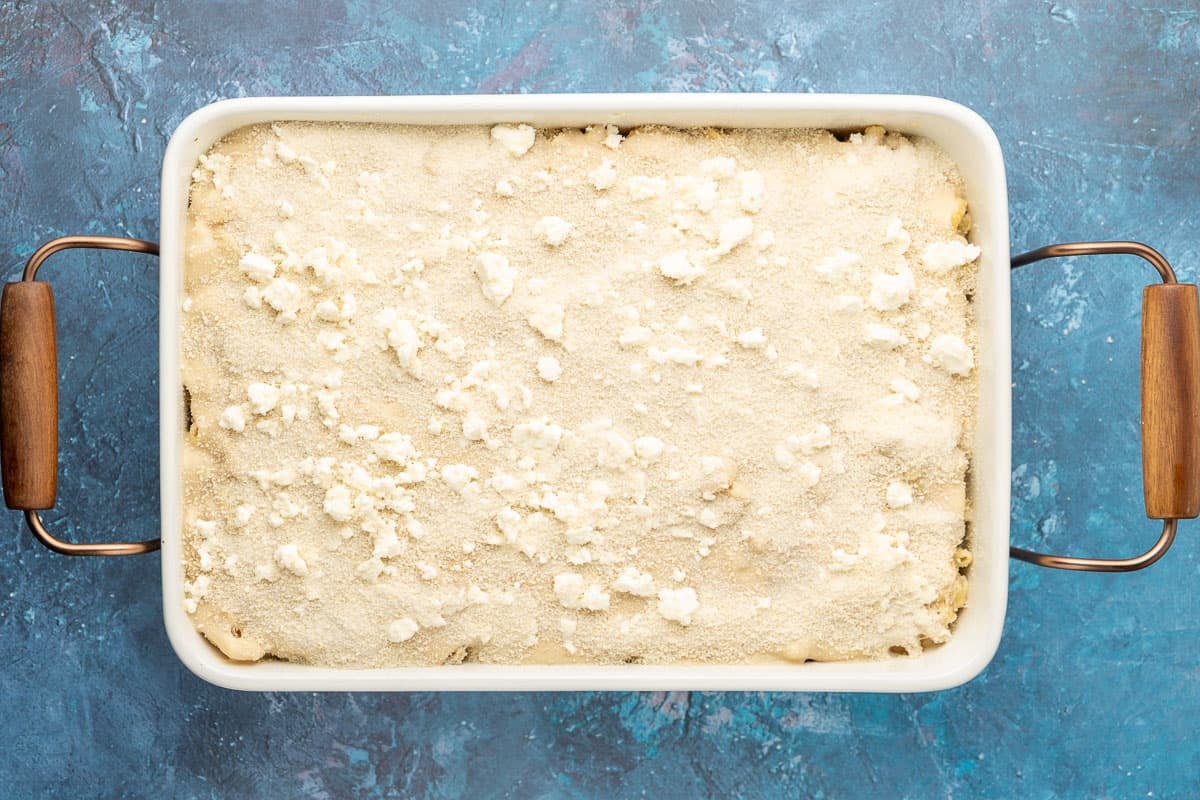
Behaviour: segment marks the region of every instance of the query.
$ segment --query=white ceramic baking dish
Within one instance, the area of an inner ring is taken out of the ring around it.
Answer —
[[[160,362],[161,530],[163,607],[169,639],[183,663],[204,680],[226,687],[249,690],[757,690],[912,692],[944,689],[970,680],[985,668],[998,646],[1005,614],[1008,574],[1011,411],[1008,211],[1004,168],[999,143],[989,126],[970,109],[942,99],[915,96],[825,95],[600,94],[572,95],[242,99],[215,103],[188,116],[171,138],[163,164],[161,202]],[[916,656],[869,662],[730,665],[503,666],[483,664],[355,670],[335,669],[276,661],[241,663],[228,660],[196,631],[183,608],[180,456],[184,414],[180,389],[180,312],[185,223],[191,175],[199,156],[226,134],[245,125],[277,120],[360,121],[428,125],[452,125],[522,122],[538,127],[577,127],[601,122],[626,127],[654,123],[683,127],[860,129],[871,124],[936,140],[960,167],[974,224],[970,237],[983,251],[975,300],[979,347],[979,413],[972,450],[969,599],[950,642]],[[82,552],[83,547],[54,541],[31,509],[49,507],[54,499],[12,503],[7,466],[19,458],[6,455],[6,494],[12,507],[24,508],[36,535],[59,552]],[[149,250],[154,246],[83,240],[59,246],[104,246]],[[48,245],[31,259],[27,280],[54,247]],[[15,327],[16,323],[6,307],[0,321]],[[19,409],[0,416],[0,420],[22,417]],[[0,390],[20,381],[0,379]],[[30,445],[28,435],[12,448]]]

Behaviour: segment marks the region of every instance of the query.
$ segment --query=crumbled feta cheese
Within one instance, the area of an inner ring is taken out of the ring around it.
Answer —
[[[566,651],[572,655],[576,653],[577,649],[571,640],[577,629],[578,625],[576,620],[566,617],[562,617],[559,621],[559,629],[564,638],[563,641],[563,646]]]
[[[328,331],[319,331],[316,336],[316,340],[320,344],[327,350],[335,353],[340,351],[345,347],[346,341],[346,334],[342,332]]]
[[[618,149],[624,138],[620,133],[618,127],[612,123],[605,126],[605,138],[602,143],[610,149],[614,150]]]
[[[278,570],[274,564],[257,564],[254,568],[254,577],[257,582],[274,582],[278,577]]]
[[[922,253],[922,261],[926,268],[935,273],[944,273],[972,262],[979,257],[981,251],[979,247],[961,240],[950,240],[928,244]]]
[[[497,515],[495,519],[496,526],[503,536],[506,543],[515,544],[518,540],[523,519],[522,515],[510,506],[505,506]]]
[[[533,227],[533,235],[549,246],[554,247],[560,246],[566,241],[574,226],[570,223],[557,216],[547,216],[540,219]]]
[[[443,335],[438,337],[435,343],[435,349],[444,354],[448,358],[453,361],[457,361],[463,358],[466,352],[466,341],[461,337],[447,337]]]
[[[387,632],[387,637],[390,642],[395,643],[401,643],[409,640],[418,632],[419,628],[418,624],[411,618],[405,617],[394,621],[389,624]]]
[[[465,412],[469,406],[469,395],[457,388],[439,390],[435,396],[435,404],[439,407],[450,411],[461,412]]]
[[[907,339],[896,328],[876,323],[868,323],[864,330],[864,342],[870,346],[885,350],[891,350],[907,343]]]
[[[197,549],[198,561],[198,567],[201,572],[210,572],[213,566],[212,555],[204,545],[200,545]]]
[[[211,581],[208,576],[203,574],[197,576],[194,581],[184,583],[185,598],[185,608],[189,614],[194,614],[198,607],[198,601],[202,599],[206,596],[211,585]]]
[[[654,347],[649,347],[646,352],[650,359],[659,364],[673,363],[688,366],[692,366],[703,360],[703,355],[697,351],[686,348],[672,346],[665,349]]]
[[[634,444],[634,452],[638,457],[647,461],[655,461],[660,457],[666,447],[663,441],[653,436],[643,436],[635,439]]]
[[[787,365],[782,372],[784,378],[795,378],[801,385],[811,389],[817,389],[820,385],[820,381],[819,376],[816,370],[798,362]]]
[[[552,450],[557,447],[563,434],[562,428],[546,419],[534,419],[514,426],[512,432],[513,443],[519,447],[529,446],[539,450]]]
[[[788,445],[793,451],[809,455],[818,450],[829,447],[832,442],[832,431],[827,425],[819,424],[809,432],[799,435],[789,436],[787,440]]]
[[[803,488],[810,488],[816,485],[819,481],[822,473],[821,469],[810,461],[805,461],[795,470]]]
[[[766,346],[767,340],[760,327],[755,327],[739,334],[737,338],[738,344],[745,349],[761,349]]]
[[[303,577],[308,574],[308,567],[306,561],[300,556],[297,546],[293,544],[284,544],[276,548],[274,556],[275,562],[295,575]]]
[[[512,197],[515,193],[514,187],[510,181],[505,179],[500,179],[496,181],[494,188],[496,194],[503,197]]]
[[[261,309],[263,300],[262,292],[257,286],[249,286],[244,292],[242,298],[245,305],[249,308],[256,310]]]
[[[552,356],[544,356],[539,358],[536,365],[538,374],[540,378],[548,382],[554,382],[562,375],[562,368],[558,359]]]
[[[588,177],[595,189],[599,191],[603,191],[613,186],[616,182],[617,174],[612,161],[607,158],[602,158],[599,166],[588,173]]]
[[[380,430],[377,426],[361,425],[356,428],[349,425],[343,424],[339,426],[338,433],[339,439],[346,444],[352,446],[357,444],[361,440],[373,441],[379,438]]]
[[[718,456],[707,455],[699,457],[702,478],[701,485],[701,491],[714,493],[727,490],[731,486],[737,470],[736,464],[730,459]]]
[[[512,293],[515,279],[518,273],[516,269],[510,266],[507,257],[502,254],[484,251],[477,256],[477,267],[476,271],[481,281],[481,289],[484,296],[499,307]]]
[[[753,221],[747,217],[738,217],[724,223],[719,227],[717,246],[714,252],[718,255],[723,255],[730,252],[748,239],[753,232]]]
[[[237,405],[233,405],[224,409],[219,419],[219,427],[239,433],[244,431],[246,423],[245,411],[243,406]]]
[[[488,435],[487,424],[485,420],[475,412],[470,412],[462,419],[462,432],[464,437],[469,441],[485,441]]]
[[[303,295],[302,291],[298,285],[283,278],[276,278],[269,283],[261,295],[262,299],[273,309],[278,312],[278,319],[283,321],[294,320],[300,307]]]
[[[253,516],[256,510],[255,506],[247,504],[240,504],[235,508],[234,527],[245,527]]]
[[[314,308],[314,312],[318,318],[324,321],[337,321],[340,317],[338,306],[333,300],[325,300],[318,303]]]
[[[601,438],[597,454],[597,466],[607,468],[622,468],[634,455],[633,446],[621,435],[611,430],[604,433]]]
[[[909,535],[903,531],[893,535],[878,531],[868,533],[860,543],[855,553],[848,553],[838,547],[831,554],[836,564],[830,567],[834,571],[842,571],[863,560],[874,562],[889,571],[912,560],[912,552],[908,549]]]
[[[668,620],[677,622],[684,626],[690,626],[693,616],[700,606],[695,590],[689,586],[679,589],[661,589],[658,593],[658,610],[661,616]]]
[[[452,490],[462,493],[478,476],[478,471],[472,466],[461,464],[450,464],[441,468],[440,473],[443,480]]]
[[[372,451],[381,459],[403,465],[408,464],[420,456],[413,444],[410,436],[395,432],[391,432],[379,435],[379,429],[373,426],[360,426],[356,431],[358,437],[369,440],[375,439],[371,446]]]
[[[252,411],[258,415],[265,415],[275,408],[280,398],[280,392],[278,388],[270,384],[256,382],[250,384],[247,388],[247,394],[249,398]]]
[[[348,487],[339,483],[332,486],[326,491],[323,502],[323,511],[336,521],[343,522],[349,521],[354,513],[353,501]]]
[[[321,412],[321,421],[328,427],[333,427],[334,423],[340,418],[336,405],[337,399],[341,396],[341,392],[332,392],[323,389],[316,393],[317,403],[317,410]],[[260,421],[259,426],[263,425]]]
[[[565,311],[560,304],[551,303],[542,305],[530,312],[527,318],[528,323],[544,337],[548,340],[558,342],[562,341]]]
[[[887,507],[895,509],[902,508],[911,505],[914,501],[912,487],[906,483],[898,481],[892,481],[887,485],[885,496]]]
[[[334,300],[323,300],[314,307],[314,312],[320,320],[331,322],[349,322],[357,312],[357,304],[355,296],[351,293],[342,294],[340,307]]]
[[[790,449],[783,443],[775,445],[773,453],[776,463],[781,469],[790,470],[795,463],[795,457]]]
[[[975,365],[971,349],[960,337],[952,335],[939,335],[933,340],[930,350],[930,356],[936,365],[953,375],[967,376]]]
[[[424,525],[417,519],[409,517],[405,521],[405,531],[412,539],[419,540],[424,538],[426,531]]]
[[[582,609],[592,611],[603,611],[608,609],[610,604],[610,595],[595,583],[585,586],[583,577],[577,573],[567,572],[556,575],[553,580],[553,590],[559,602],[564,608],[573,609]]]
[[[248,278],[256,283],[265,284],[271,281],[275,276],[277,266],[270,258],[251,252],[243,256],[239,262],[239,268]]]
[[[888,220],[884,240],[886,244],[893,244],[897,245],[897,251],[901,254],[906,252],[911,243],[911,236],[903,226],[902,221],[898,218],[893,217]]]
[[[619,336],[618,343],[620,347],[625,348],[643,345],[649,342],[652,336],[652,330],[647,327],[639,325],[633,325],[625,328]]]
[[[491,138],[499,143],[511,154],[518,157],[523,155],[531,149],[536,139],[536,130],[527,124],[521,124],[516,126],[497,125],[491,129]]]
[[[404,317],[398,309],[387,306],[376,315],[375,322],[385,335],[387,344],[395,351],[399,363],[414,377],[421,377],[421,363],[418,356],[423,345],[420,335],[412,321]]]
[[[614,581],[612,585],[613,590],[617,592],[642,597],[650,597],[655,595],[654,580],[650,573],[644,572],[633,566],[628,566],[623,568]]]
[[[861,261],[861,255],[839,248],[819,261],[813,267],[815,272],[823,278],[831,281],[841,278],[849,268]]]
[[[890,311],[898,309],[909,301],[911,293],[915,287],[913,276],[911,271],[906,268],[895,274],[879,272],[872,277],[872,286],[868,300],[872,307],[881,311]]]
[[[944,287],[939,287],[929,294],[926,306],[930,303],[941,306],[946,306],[949,302],[949,288]]]
[[[692,261],[685,250],[678,250],[664,256],[659,262],[658,267],[661,274],[679,285],[688,285],[705,273],[704,267]]]

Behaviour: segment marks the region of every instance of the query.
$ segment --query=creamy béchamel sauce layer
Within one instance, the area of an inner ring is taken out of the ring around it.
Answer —
[[[895,657],[946,641],[966,597],[967,459],[977,401],[972,303],[979,250],[964,237],[970,225],[957,168],[934,143],[873,128],[841,138],[821,130],[534,129],[528,126],[440,127],[290,122],[241,128],[214,145],[194,171],[186,240],[181,356],[189,427],[184,444],[185,607],[200,632],[232,659],[278,658],[326,666],[369,667],[455,663],[676,663]]]

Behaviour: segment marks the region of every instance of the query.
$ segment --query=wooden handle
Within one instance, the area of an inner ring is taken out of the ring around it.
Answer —
[[[1147,517],[1156,519],[1194,518],[1200,514],[1200,311],[1196,284],[1157,284],[1146,287],[1143,294],[1141,362],[1143,476]]]
[[[49,283],[30,281],[6,284],[0,299],[0,467],[6,504],[11,509],[47,509],[54,506],[56,494],[58,435],[57,427],[58,397],[54,309],[53,295]]]

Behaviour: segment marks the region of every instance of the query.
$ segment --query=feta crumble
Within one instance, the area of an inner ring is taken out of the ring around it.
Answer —
[[[388,627],[387,634],[388,641],[394,643],[401,643],[410,640],[419,630],[419,626],[412,618],[405,617],[391,622]]]
[[[548,382],[554,382],[562,375],[562,368],[558,359],[552,356],[544,356],[539,358],[536,365],[538,374],[541,379]]]
[[[925,267],[932,272],[937,274],[944,273],[972,262],[978,258],[981,252],[978,246],[958,240],[931,243],[923,250],[921,258]]]
[[[575,226],[560,217],[554,216],[547,216],[540,219],[533,227],[533,235],[549,246],[554,247],[562,246]]]
[[[952,375],[965,376],[969,374],[974,366],[973,354],[970,348],[960,337],[952,335],[939,335],[933,339],[930,350],[930,356],[935,364]]]
[[[516,126],[498,125],[492,128],[490,137],[511,154],[518,157],[523,155],[531,149],[536,139],[536,130],[527,124],[521,124]]]
[[[700,605],[695,590],[689,586],[679,589],[661,589],[658,593],[658,602],[657,609],[661,616],[668,620],[676,622],[686,627],[691,625],[694,613],[698,610]]]

